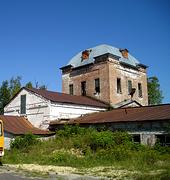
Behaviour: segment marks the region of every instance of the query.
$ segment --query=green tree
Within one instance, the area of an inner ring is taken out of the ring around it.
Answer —
[[[42,85],[38,87],[40,88],[38,89],[46,90],[47,88],[47,86],[46,85]]]
[[[11,98],[15,96],[21,88],[21,79],[23,79],[19,76],[15,77],[17,78],[12,77],[10,81],[10,88]]]
[[[0,89],[0,114],[3,114],[4,112],[4,107],[9,101],[11,97],[11,95],[8,81],[3,81],[1,86]]]
[[[32,82],[27,82],[29,83],[26,83],[25,87],[29,88],[33,88]]]
[[[149,105],[153,105],[160,104],[162,103],[163,97],[162,92],[160,88],[160,84],[158,78],[155,76],[151,77],[149,77],[148,80],[148,99]]]
[[[38,89],[46,90],[47,89],[47,85],[39,85],[39,82],[37,80],[35,83],[35,88]]]

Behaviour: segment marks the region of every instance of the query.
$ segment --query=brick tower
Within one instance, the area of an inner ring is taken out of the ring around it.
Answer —
[[[146,70],[147,66],[142,64],[135,58],[131,55],[127,49],[120,49],[107,45],[98,45],[100,46],[93,47],[80,52],[71,59],[67,65],[61,68],[62,72],[62,92],[68,94],[89,96],[100,100],[110,104],[110,105],[115,106],[120,103],[127,101],[132,100],[142,105],[148,105],[147,79]]]

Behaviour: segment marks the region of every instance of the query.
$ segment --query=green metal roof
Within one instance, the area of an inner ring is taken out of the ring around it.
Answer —
[[[128,54],[128,58],[124,58],[121,53],[119,48],[113,47],[109,45],[103,44],[92,48],[88,48],[87,50],[91,50],[90,54],[88,59],[82,61],[82,53],[83,51],[80,52],[71,59],[67,65],[72,65],[74,68],[77,67],[89,64],[94,62],[95,60],[94,58],[101,55],[109,53],[110,54],[120,57],[119,60],[119,61],[130,65],[135,67],[140,64],[138,60],[129,53]]]

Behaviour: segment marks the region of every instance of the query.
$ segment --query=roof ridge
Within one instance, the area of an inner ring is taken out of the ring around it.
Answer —
[[[104,102],[94,98],[87,96],[76,95],[72,95],[64,93],[52,91],[41,89],[32,88],[22,87],[25,88],[27,90],[39,95],[46,99],[51,101],[53,102],[73,104],[90,106],[101,107],[108,107],[108,104]],[[62,96],[62,100],[61,98]],[[53,94],[50,94],[51,93]]]

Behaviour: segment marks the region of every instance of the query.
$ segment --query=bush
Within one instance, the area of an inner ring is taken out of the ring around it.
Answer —
[[[154,151],[155,150],[161,154],[166,154],[164,153],[170,154],[170,147],[166,146],[160,146],[162,145],[158,142],[157,141],[154,147]]]
[[[92,131],[94,132],[90,134],[90,140],[89,144],[92,150],[96,150],[98,148],[105,148],[110,147],[114,144],[113,137],[113,133],[110,131],[100,131],[102,132]]]
[[[63,129],[56,131],[56,136],[63,137],[71,137],[78,134],[85,134],[83,133],[87,130],[84,128],[82,128],[77,125],[73,126],[71,126],[65,125]]]
[[[52,159],[50,160],[54,163],[63,162],[67,160],[68,153],[62,152],[58,152],[54,154],[53,154],[50,159]]]
[[[28,133],[30,134],[24,134],[26,135],[16,137],[15,140],[11,141],[10,147],[13,149],[23,149],[28,148],[28,147],[38,143],[40,141],[38,140],[37,140],[35,135]]]
[[[151,149],[146,150],[145,152],[141,153],[141,157],[143,162],[144,162],[148,165],[153,165],[159,158],[159,154],[155,151]]]
[[[115,131],[113,134],[113,139],[116,145],[125,144],[127,144],[131,142],[132,140],[131,134],[130,136],[127,132]]]

